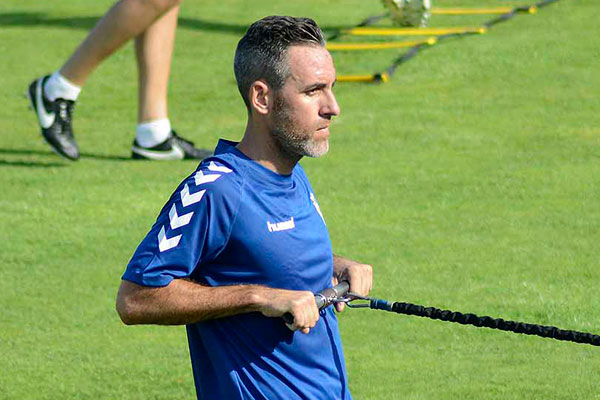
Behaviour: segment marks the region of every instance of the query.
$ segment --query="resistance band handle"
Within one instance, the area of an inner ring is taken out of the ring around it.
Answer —
[[[337,298],[345,296],[349,289],[349,283],[346,281],[342,281],[337,285],[333,287],[325,289],[315,294],[315,301],[319,310],[321,310],[332,304],[333,300]],[[285,322],[289,324],[294,324],[294,318],[291,313],[287,312],[282,317]]]
[[[315,294],[315,300],[319,309],[320,310],[330,305],[333,299],[339,298],[345,296],[349,290],[349,284],[347,281],[343,281],[336,286],[329,288],[327,288],[322,291]]]
[[[370,304],[369,305],[371,309],[376,309],[388,311],[392,311],[393,303],[389,302],[385,300],[375,298],[370,300]]]

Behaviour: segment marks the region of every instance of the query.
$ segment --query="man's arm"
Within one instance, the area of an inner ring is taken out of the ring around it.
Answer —
[[[289,328],[306,333],[316,324],[319,316],[313,293],[306,291],[294,291],[255,285],[244,285],[209,287],[184,279],[175,279],[166,287],[148,287],[122,280],[117,297],[116,309],[123,322],[129,325],[140,324],[182,325],[249,312],[259,312],[268,317],[280,317],[288,311],[294,316],[294,324]]]
[[[334,255],[334,272],[333,283],[334,285],[341,281],[345,280],[349,282],[349,291],[366,297],[372,289],[373,278],[372,280],[373,273],[372,266],[347,259],[340,256]],[[344,303],[337,303],[335,304],[337,311],[342,311],[344,307]]]

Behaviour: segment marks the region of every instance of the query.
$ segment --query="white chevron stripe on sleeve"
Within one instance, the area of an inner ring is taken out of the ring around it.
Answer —
[[[171,229],[176,229],[183,226],[187,225],[190,221],[194,213],[195,212],[192,212],[185,214],[181,216],[178,216],[175,204],[173,204],[171,209],[169,213],[170,225]]]
[[[199,202],[202,198],[206,190],[202,190],[198,192],[191,194],[190,194],[188,185],[186,183],[180,193],[181,195],[181,200],[184,207],[186,207],[192,204]]]
[[[221,177],[223,175],[217,174],[212,174],[204,175],[202,171],[198,171],[195,175],[195,181],[196,185],[200,185],[206,183],[210,183],[215,181]]]
[[[216,172],[229,173],[231,173],[233,170],[223,166],[218,166],[213,162],[211,161],[208,167],[208,170]]]
[[[175,247],[178,245],[182,235],[178,235],[171,238],[167,238],[164,226],[162,226],[160,231],[158,235],[159,247],[160,252],[163,252],[170,249]]]

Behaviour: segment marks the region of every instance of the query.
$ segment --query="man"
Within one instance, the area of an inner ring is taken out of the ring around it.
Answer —
[[[312,19],[273,16],[253,23],[237,46],[234,65],[238,87],[248,110],[247,126],[240,144],[220,140],[213,156],[203,161],[195,172],[181,183],[161,212],[156,222],[135,253],[124,274],[117,300],[117,309],[124,323],[186,324],[198,399],[350,399],[344,360],[336,318],[331,308],[318,311],[313,294],[341,280],[349,280],[351,292],[367,295],[372,285],[372,267],[333,255],[327,229],[313,190],[298,162],[303,156],[318,157],[327,153],[330,121],[340,110],[332,90],[335,80],[335,70],[320,30]],[[286,327],[281,317],[288,312],[295,321]]]
[[[201,159],[210,155],[209,151],[195,148],[193,143],[176,135],[171,126],[167,110],[167,95],[169,74],[180,0],[119,0],[102,18],[61,68],[52,74],[35,79],[28,87],[28,95],[45,140],[56,153],[70,160],[77,160],[80,156],[79,149],[73,134],[72,119],[73,108],[81,90],[87,79],[99,64],[134,37],[138,72],[138,121],[135,138],[132,148],[132,157],[139,159],[164,160],[183,159]]]

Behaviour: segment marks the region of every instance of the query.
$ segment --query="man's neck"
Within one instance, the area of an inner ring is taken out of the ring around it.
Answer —
[[[256,126],[249,121],[245,131],[244,136],[240,142],[236,147],[249,158],[278,174],[285,175],[290,174],[301,157],[293,155],[286,154],[274,140],[271,134],[264,127]]]

